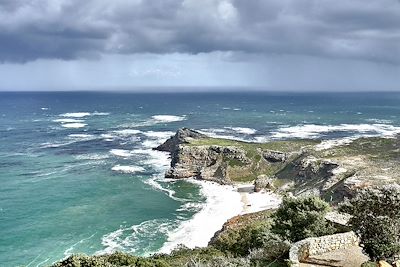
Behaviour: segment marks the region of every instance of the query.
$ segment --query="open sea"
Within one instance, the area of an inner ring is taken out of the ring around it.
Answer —
[[[36,93],[5,93],[0,93],[0,266],[47,266],[74,253],[100,254],[119,250],[139,255],[147,255],[160,251],[168,251],[180,242],[188,246],[206,245],[213,232],[219,228],[226,219],[238,212],[238,206],[224,206],[234,195],[216,185],[187,181],[166,180],[162,177],[169,164],[168,154],[151,150],[172,135],[180,127],[194,128],[210,135],[249,141],[262,142],[291,138],[318,138],[337,141],[362,136],[392,136],[400,132],[400,93],[217,93],[155,94],[82,92]]]

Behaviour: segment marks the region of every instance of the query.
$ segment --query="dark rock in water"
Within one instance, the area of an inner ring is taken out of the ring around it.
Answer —
[[[287,157],[287,154],[279,151],[274,151],[270,150],[268,151],[264,151],[263,154],[264,159],[271,163],[282,162],[286,161]]]
[[[195,139],[204,138],[207,136],[194,130],[186,128],[182,128],[178,130],[174,136],[170,137],[167,141],[155,148],[153,149],[155,150],[168,152],[173,153],[177,150],[179,145],[181,144],[185,144],[189,143],[190,139]]]

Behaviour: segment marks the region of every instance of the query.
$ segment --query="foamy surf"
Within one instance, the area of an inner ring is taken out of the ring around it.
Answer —
[[[66,123],[61,125],[61,126],[65,128],[82,128],[88,125],[84,123]]]
[[[111,168],[111,170],[122,173],[133,174],[140,172],[144,172],[146,170],[142,167],[138,166],[130,166],[116,165]]]
[[[168,233],[175,223],[172,221],[165,219],[156,219],[152,220],[145,221],[137,225],[130,226],[128,227],[122,226],[118,229],[110,233],[104,235],[101,242],[104,247],[104,249],[96,252],[95,255],[109,254],[118,251],[124,251],[129,253],[133,253],[138,252],[138,249],[141,248],[142,255],[148,255],[151,253],[155,252],[151,246],[152,244],[147,241],[155,239],[161,235],[164,235]]]
[[[80,118],[86,117],[91,115],[91,113],[87,112],[76,112],[72,113],[68,113],[60,114],[61,117],[65,117]]]
[[[63,118],[61,119],[57,119],[53,120],[53,122],[68,123],[79,123],[84,122],[84,120],[78,119],[67,118]]]
[[[186,116],[167,115],[155,115],[151,118],[156,122],[163,123],[174,122],[186,120]]]
[[[351,124],[329,125],[304,124],[288,127],[282,127],[277,129],[276,131],[272,132],[271,137],[276,139],[289,138],[318,138],[325,134],[336,132],[345,132],[351,134],[358,134],[360,137],[365,136],[393,136],[396,134],[400,133],[400,128],[392,125],[384,124]]]
[[[117,149],[114,149],[110,150],[110,153],[115,156],[122,157],[129,157],[131,156],[131,152],[129,150]]]
[[[216,231],[220,230],[222,226],[227,220],[236,215],[240,214],[242,210],[241,197],[235,188],[231,186],[224,186],[210,182],[198,181],[190,179],[190,181],[201,186],[201,193],[206,197],[206,201],[203,207],[199,212],[195,214],[193,218],[180,224],[178,228],[168,233],[168,239],[159,252],[164,253],[169,253],[180,244],[182,244],[190,248],[201,247],[205,247]]]

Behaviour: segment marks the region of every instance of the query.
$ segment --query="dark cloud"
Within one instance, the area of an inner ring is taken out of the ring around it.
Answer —
[[[85,1],[73,0],[1,0],[0,5],[0,62],[24,62],[42,58],[72,59],[94,57],[104,54],[165,53],[204,53],[218,51],[231,51],[241,53],[269,55],[274,54],[302,55],[329,58],[357,59],[398,64],[400,60],[400,3],[396,0],[355,0],[343,1],[321,0],[133,0],[89,0]]]

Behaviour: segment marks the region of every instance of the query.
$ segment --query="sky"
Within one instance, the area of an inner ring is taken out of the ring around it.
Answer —
[[[77,90],[186,91],[209,90],[328,91],[400,91],[400,0],[153,0],[0,0],[0,90],[11,91],[46,90]]]

